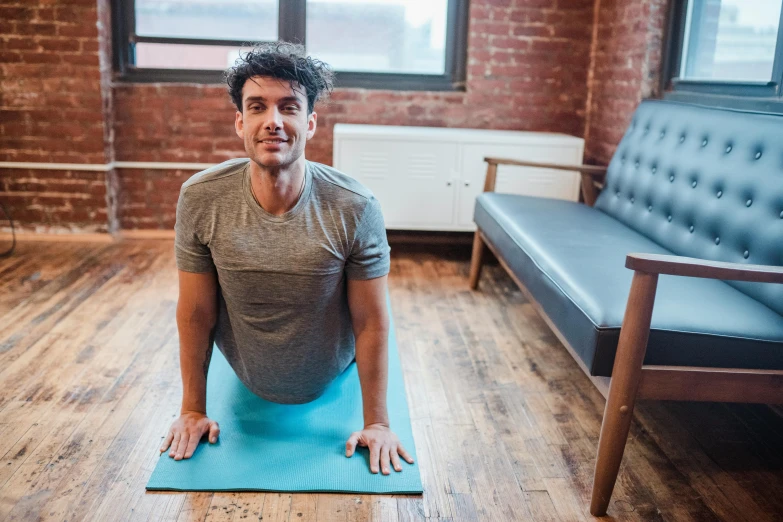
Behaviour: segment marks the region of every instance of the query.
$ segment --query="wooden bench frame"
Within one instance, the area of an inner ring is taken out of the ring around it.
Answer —
[[[783,403],[783,371],[775,370],[643,365],[648,340],[658,278],[659,274],[717,279],[773,283],[783,284],[783,267],[716,262],[679,256],[640,254],[628,254],[625,266],[634,272],[611,378],[591,376],[587,367],[552,321],[498,253],[497,249],[478,228],[474,237],[470,274],[470,289],[477,290],[483,261],[484,245],[489,248],[607,401],[600,433],[590,511],[595,516],[605,515],[618,474],[629,430],[636,399],[704,401],[754,403]],[[606,173],[606,167],[559,165],[486,157],[488,165],[484,188],[484,192],[495,191],[498,164],[575,171],[582,175],[582,193],[586,204],[592,206],[596,198],[596,188],[602,186],[597,179]]]

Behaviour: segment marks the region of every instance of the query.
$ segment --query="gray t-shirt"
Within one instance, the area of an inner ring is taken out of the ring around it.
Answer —
[[[178,269],[190,272],[217,271],[219,287],[215,342],[242,382],[254,393],[267,400],[282,403],[304,403],[315,399],[352,361],[355,355],[355,343],[346,293],[347,279],[372,279],[388,274],[390,265],[389,249],[380,205],[369,190],[354,179],[322,164],[306,162],[304,191],[294,208],[279,217],[268,213],[255,201],[250,189],[249,159],[234,159],[195,174],[182,185],[177,206],[175,249]]]

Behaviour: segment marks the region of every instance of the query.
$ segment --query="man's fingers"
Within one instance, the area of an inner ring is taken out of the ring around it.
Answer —
[[[390,474],[390,457],[389,455],[391,447],[385,445],[382,446],[380,451],[381,471],[384,475]]]
[[[398,447],[398,451],[401,456],[410,464],[414,464],[414,460],[401,444]]]
[[[350,457],[354,454],[356,446],[358,443],[359,436],[359,432],[353,432],[346,443],[346,457]]]
[[[218,423],[214,421],[210,424],[209,434],[208,436],[210,444],[211,443],[213,443],[218,442],[217,441],[220,431]]]
[[[398,472],[402,470],[398,454],[398,449],[396,446],[391,448],[390,455],[392,465],[394,469]]]
[[[200,437],[196,435],[191,435],[183,456],[183,458],[187,459],[191,457],[197,447],[200,440]]]
[[[190,435],[188,432],[185,432],[180,439],[175,456],[175,460],[181,460],[184,456],[185,451],[189,443]]]
[[[174,436],[173,432],[170,431],[166,437],[162,445],[159,450],[161,454],[171,445]]]
[[[381,446],[376,442],[370,441],[369,445],[370,453],[370,467],[372,473],[378,473],[379,469],[379,463]]]
[[[181,439],[181,434],[182,433],[178,432],[173,435],[173,439],[170,450],[169,455],[170,457],[174,457],[176,454],[180,439]]]

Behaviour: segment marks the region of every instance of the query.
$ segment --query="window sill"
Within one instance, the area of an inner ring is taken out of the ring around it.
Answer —
[[[444,75],[433,75],[378,73],[337,72],[335,76],[335,88],[357,88],[402,91],[449,91],[456,92],[465,91],[464,82],[453,82]],[[225,83],[224,71],[214,70],[162,69],[142,69],[130,68],[123,72],[115,74],[114,79],[115,83],[189,83],[219,85]]]
[[[783,101],[779,96],[759,97],[754,97],[711,93],[677,90],[670,90],[663,93],[663,99],[667,100],[722,108],[778,114],[783,114]]]

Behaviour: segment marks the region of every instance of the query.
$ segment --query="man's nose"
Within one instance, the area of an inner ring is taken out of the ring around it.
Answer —
[[[282,129],[282,115],[277,108],[273,106],[267,113],[267,118],[264,127],[266,130],[275,132]]]

